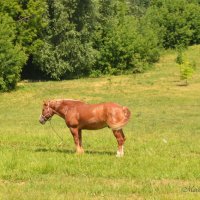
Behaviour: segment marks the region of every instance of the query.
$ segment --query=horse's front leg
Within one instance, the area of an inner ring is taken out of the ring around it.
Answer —
[[[79,130],[78,133],[79,137],[79,141],[80,151],[82,153],[84,153],[84,150],[82,144],[82,130]]]
[[[76,146],[76,153],[80,154],[83,153],[84,153],[84,151],[82,147],[82,135],[81,130],[80,130],[77,128],[70,128],[71,133],[74,139],[74,142]]]
[[[116,157],[117,155],[117,157],[121,157],[124,156],[124,152],[123,145],[125,141],[125,137],[123,132],[121,128],[120,130],[113,130],[113,133],[117,140],[118,144],[118,149]]]

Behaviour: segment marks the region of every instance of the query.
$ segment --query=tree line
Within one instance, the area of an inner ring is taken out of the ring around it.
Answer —
[[[154,63],[158,61],[162,49],[186,47],[191,45],[200,43],[200,0],[93,0],[0,0],[0,91],[8,91],[14,89],[20,78],[37,79],[48,79],[57,80],[73,78],[77,78],[85,76],[96,77],[106,74],[114,75],[128,73],[135,73],[142,72],[149,68]]]

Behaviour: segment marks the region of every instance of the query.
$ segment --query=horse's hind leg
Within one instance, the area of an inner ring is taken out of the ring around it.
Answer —
[[[119,157],[121,157],[125,154],[124,153],[123,145],[125,141],[125,137],[122,129],[118,130],[113,130],[113,133],[117,140],[118,144],[118,148],[117,155],[115,156]]]

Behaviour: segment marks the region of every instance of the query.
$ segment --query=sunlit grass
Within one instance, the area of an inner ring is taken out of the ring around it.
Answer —
[[[106,77],[94,79],[85,79],[56,82],[20,82],[17,90],[11,93],[0,94],[0,199],[123,199],[198,199],[200,192],[192,192],[186,189],[194,187],[200,190],[200,116],[199,112],[200,108],[200,87],[199,60],[200,46],[190,47],[187,52],[197,64],[197,70],[187,87],[179,87],[179,70],[175,62],[176,52],[171,52],[163,56],[155,67],[143,74],[112,77]],[[125,144],[125,157],[121,159],[114,157],[118,146],[110,129],[104,129],[96,131],[83,131],[83,142],[85,150],[85,154],[81,156],[75,155],[73,140],[63,120],[57,116],[52,119],[52,125],[65,142],[61,141],[52,130],[50,124],[43,126],[37,121],[41,111],[42,100],[55,98],[69,98],[80,99],[91,103],[113,101],[129,107],[132,113],[132,117],[129,123],[124,129],[127,140]]]

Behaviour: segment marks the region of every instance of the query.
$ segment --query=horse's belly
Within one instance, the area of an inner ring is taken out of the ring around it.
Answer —
[[[79,128],[81,129],[94,130],[102,129],[103,128],[108,127],[108,125],[104,122],[97,122],[95,123],[88,123],[80,124]]]

